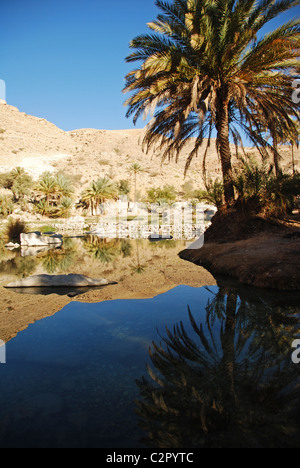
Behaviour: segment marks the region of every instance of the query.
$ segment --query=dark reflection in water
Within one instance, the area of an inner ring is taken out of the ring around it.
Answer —
[[[161,343],[153,342],[150,354],[152,365],[148,367],[148,378],[143,377],[137,381],[141,396],[137,403],[137,412],[140,418],[140,425],[148,435],[143,441],[149,447],[174,448],[263,447],[267,448],[286,447],[300,448],[300,365],[294,365],[291,358],[293,341],[299,333],[299,294],[291,298],[286,294],[281,295],[270,292],[262,292],[248,288],[228,286],[224,283],[207,303],[205,317],[195,309],[188,308],[189,326],[185,326],[182,322],[175,324],[171,330],[168,326],[164,335],[160,334]]]
[[[218,287],[195,288],[180,286],[152,299],[107,301],[99,304],[72,302],[55,315],[36,322],[6,344],[7,363],[0,366],[0,448],[137,448],[147,446],[168,448],[221,447],[299,447],[299,378],[300,366],[292,363],[292,343],[299,333],[299,294],[273,293],[221,283]],[[148,359],[150,375],[141,379]],[[147,354],[151,345],[151,360]]]

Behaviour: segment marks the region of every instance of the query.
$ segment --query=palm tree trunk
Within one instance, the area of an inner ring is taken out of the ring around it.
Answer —
[[[229,95],[228,91],[225,87],[220,89],[220,96],[219,103],[217,110],[216,120],[217,134],[217,148],[221,161],[223,178],[225,202],[226,206],[228,207],[232,205],[234,201],[234,191],[230,144],[229,141]]]
[[[292,142],[291,146],[292,152],[292,164],[293,172],[293,176],[295,176],[295,165],[294,150],[294,145]]]
[[[226,318],[223,338],[222,343],[223,352],[222,367],[224,370],[224,380],[225,384],[224,392],[226,395],[226,400],[233,411],[237,400],[235,386],[235,362],[236,356],[235,345],[236,323],[236,312],[238,299],[237,294],[229,292],[227,297],[226,312]]]
[[[276,177],[278,178],[282,173],[280,166],[279,160],[280,158],[278,151],[278,141],[276,136],[274,134],[273,137],[273,155],[275,171]]]

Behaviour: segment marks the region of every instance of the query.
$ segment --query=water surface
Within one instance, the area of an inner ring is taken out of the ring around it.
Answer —
[[[73,447],[118,448],[151,446],[182,448],[186,447],[243,446],[300,446],[299,429],[300,402],[298,391],[299,367],[291,362],[292,343],[299,333],[299,294],[276,294],[222,283],[219,287],[192,288],[187,286],[180,286],[150,300],[120,300],[93,304],[71,303],[55,315],[34,323],[7,344],[7,363],[0,366],[0,447]]]

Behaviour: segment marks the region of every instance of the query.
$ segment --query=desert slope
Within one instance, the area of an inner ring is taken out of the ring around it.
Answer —
[[[9,105],[1,103],[0,108],[0,173],[19,166],[23,167],[36,179],[46,170],[54,171],[63,170],[70,174],[81,175],[80,190],[98,177],[108,176],[117,181],[124,179],[133,179],[129,169],[133,163],[138,162],[144,170],[138,176],[139,192],[144,193],[149,187],[158,187],[168,184],[174,185],[176,189],[180,192],[184,183],[189,182],[190,188],[195,189],[203,186],[202,175],[202,163],[201,152],[198,158],[194,159],[186,179],[184,179],[184,167],[189,148],[185,149],[182,153],[178,165],[173,161],[167,161],[161,166],[161,153],[157,151],[150,151],[147,155],[143,151],[141,144],[145,130],[114,130],[80,129],[69,132],[64,131],[44,119],[28,115]],[[211,179],[221,178],[221,170],[214,143],[212,145],[207,156],[207,168]],[[291,170],[291,150],[287,147],[282,147],[283,165],[285,169]],[[298,170],[300,169],[300,151],[295,149],[295,157]]]

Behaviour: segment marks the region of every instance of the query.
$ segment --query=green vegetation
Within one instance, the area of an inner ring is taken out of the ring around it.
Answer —
[[[271,166],[268,171],[264,165],[258,166],[255,162],[251,161],[247,162],[245,160],[242,171],[236,173],[234,180],[234,185],[238,198],[236,203],[240,209],[247,209],[248,213],[258,214],[262,214],[268,217],[278,217],[290,214],[297,206],[300,195],[300,174],[295,173],[291,175],[280,173],[276,176],[273,171]]]
[[[123,195],[127,195],[129,194],[131,189],[130,188],[130,184],[128,180],[120,180],[119,184],[118,185],[119,194],[122,196]]]
[[[262,215],[266,217],[281,217],[292,213],[294,209],[298,208],[300,193],[300,175],[298,172],[291,175],[281,173],[277,176],[274,174],[272,166],[268,168],[263,164],[260,165],[252,160],[244,160],[241,170],[235,170],[233,181],[236,201],[233,207],[250,215]],[[205,201],[214,205],[221,210],[224,205],[224,185],[219,181],[209,183],[206,191],[200,190],[194,192],[194,198],[199,201]]]
[[[77,207],[81,207],[88,211],[90,208],[91,212],[91,215],[97,214],[97,210],[101,204],[109,200],[117,200],[119,197],[119,193],[117,185],[115,184],[109,179],[105,177],[106,178],[100,178],[96,181],[93,181],[90,186],[82,192],[80,201]]]
[[[32,187],[34,183],[32,178],[27,174],[23,168],[18,167],[7,173],[0,174],[0,186],[3,188],[11,191],[13,196],[13,202],[16,203],[23,201],[25,197],[30,196]]]
[[[0,187],[10,191],[12,195],[0,195],[0,217],[7,218],[12,212],[16,206],[25,211],[30,211],[30,205],[33,206],[35,211],[40,214],[52,217],[68,217],[73,206],[72,196],[74,192],[74,181],[78,182],[78,178],[70,178],[61,172],[55,175],[47,172],[42,175],[37,183],[34,182],[31,176],[27,174],[23,168],[18,167],[9,172],[0,174]]]
[[[146,201],[149,203],[154,203],[159,205],[163,205],[167,204],[170,205],[175,202],[177,197],[177,193],[174,187],[170,185],[167,185],[162,188],[153,188],[147,191],[147,196]]]
[[[51,232],[55,232],[56,230],[57,229],[52,226],[45,225],[40,227],[36,230],[42,233]]]
[[[51,217],[68,217],[73,204],[71,197],[74,191],[74,188],[70,179],[62,173],[59,173],[55,176],[48,172],[45,172],[40,178],[37,186],[36,187],[36,191],[39,196],[39,198],[36,204],[36,211],[41,214]]]
[[[12,214],[14,208],[14,204],[12,198],[4,195],[0,195],[0,217],[2,218],[6,218],[11,214]]]
[[[221,209],[223,205],[224,201],[224,188],[222,183],[218,180],[217,180],[213,182],[211,181],[207,186],[207,190],[198,190],[194,192],[194,198],[200,202],[206,202],[215,206],[219,209]]]

